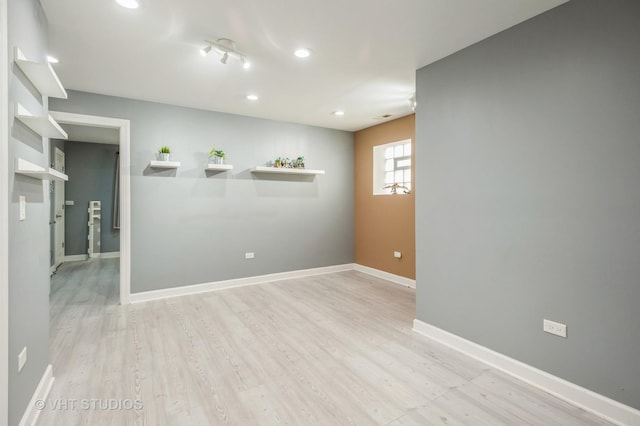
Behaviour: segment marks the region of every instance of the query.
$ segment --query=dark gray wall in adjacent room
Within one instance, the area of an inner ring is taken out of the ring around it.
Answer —
[[[76,255],[87,254],[88,244],[88,202],[95,200],[101,201],[101,253],[119,252],[120,248],[119,230],[113,228],[113,201],[116,167],[116,154],[120,147],[116,145],[68,141],[66,145],[65,159],[67,174],[70,178],[65,187],[65,200],[74,201],[74,205],[65,207],[65,255]]]
[[[49,222],[49,182],[13,173],[14,164],[2,166],[2,173],[9,174],[9,318],[9,379],[8,424],[17,426],[49,363],[49,269],[50,265]],[[9,61],[9,87],[8,106],[19,102],[34,115],[45,115],[47,110],[47,98],[40,95],[31,83],[13,61],[13,47],[18,46],[29,59],[46,63],[47,45],[47,22],[45,14],[38,0],[8,0],[8,45],[10,49],[10,58],[1,58]],[[36,134],[14,118],[13,108],[9,108],[9,158],[22,158],[44,167],[49,161],[49,141]],[[19,198],[23,194],[26,198],[26,221],[19,221]],[[18,372],[18,354],[27,346],[27,361],[22,371]]]
[[[417,318],[631,406],[640,409],[640,261],[640,24],[640,2],[633,0],[575,0],[417,71],[417,180],[416,217],[417,239]],[[567,340],[542,332],[543,317],[568,324]]]
[[[71,91],[68,100],[52,100],[52,110],[127,119],[131,120],[132,250],[132,293],[285,271],[349,263],[353,263],[353,134],[348,132],[107,96]],[[296,157],[305,155],[308,168],[326,169],[326,174],[313,180],[252,175],[249,169],[280,156]],[[234,171],[207,175],[204,170],[211,147],[225,150]],[[182,162],[180,169],[167,171],[150,169],[148,165],[161,145],[171,146],[174,160]],[[245,260],[245,252],[255,252],[255,260]]]

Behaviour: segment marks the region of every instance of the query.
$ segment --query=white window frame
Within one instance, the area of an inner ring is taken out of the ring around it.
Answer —
[[[373,195],[392,195],[391,188],[383,189],[387,184],[385,181],[385,175],[387,172],[385,168],[386,161],[388,160],[385,156],[385,151],[389,148],[411,144],[411,150],[413,150],[412,139],[405,139],[373,147]],[[393,169],[394,173],[401,170],[403,171],[408,170],[411,175],[412,162],[409,166],[398,166],[398,162],[407,158],[411,159],[412,157],[411,153],[409,154],[396,157],[393,158]],[[404,178],[401,180],[394,179],[394,183],[402,184],[407,181]],[[399,190],[396,194],[403,194],[406,192]],[[410,189],[412,190],[413,183],[410,181]]]

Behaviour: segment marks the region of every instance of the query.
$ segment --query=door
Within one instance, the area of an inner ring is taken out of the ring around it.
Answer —
[[[55,247],[54,254],[54,267],[58,267],[64,261],[65,251],[65,243],[64,239],[65,229],[65,216],[64,212],[65,204],[65,182],[61,180],[56,180],[54,184],[54,209],[55,213],[54,224]],[[54,168],[59,171],[65,172],[65,153],[56,146],[55,151]]]

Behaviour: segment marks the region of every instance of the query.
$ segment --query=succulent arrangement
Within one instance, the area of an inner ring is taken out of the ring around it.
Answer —
[[[225,158],[226,153],[222,150],[218,150],[214,148],[212,148],[209,152],[209,156],[213,156],[221,158]]]
[[[298,156],[296,160],[291,160],[286,157],[284,158],[278,157],[273,161],[273,166],[277,168],[293,168],[304,169],[305,167],[304,160],[304,156]]]
[[[164,154],[170,154],[170,148],[167,146],[163,146],[159,149],[159,153]]]

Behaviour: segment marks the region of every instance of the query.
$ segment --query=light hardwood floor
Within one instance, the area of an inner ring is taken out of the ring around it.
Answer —
[[[474,425],[603,425],[607,422],[450,349],[411,332],[415,309],[415,291],[353,271],[232,289],[121,307],[117,305],[118,271],[116,258],[64,264],[52,280],[50,353],[56,379],[45,410],[41,414],[39,425],[170,425],[261,424],[324,425],[344,424],[417,425],[469,424]],[[92,409],[90,399],[116,400],[140,400],[144,407],[140,410]],[[65,410],[51,408],[67,400]]]

